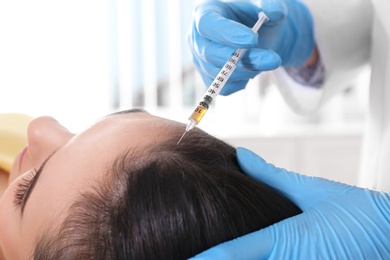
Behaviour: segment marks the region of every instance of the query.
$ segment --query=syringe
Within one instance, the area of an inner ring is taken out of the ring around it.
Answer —
[[[188,119],[188,123],[184,132],[177,144],[179,144],[187,132],[194,128],[201,120],[205,114],[208,110],[211,103],[217,96],[227,82],[229,78],[235,69],[238,63],[244,55],[247,49],[236,49],[226,63],[224,65],[207,90],[204,96]],[[254,26],[252,27],[252,31],[256,33],[264,23],[269,21],[269,18],[262,12],[258,13],[258,19]]]

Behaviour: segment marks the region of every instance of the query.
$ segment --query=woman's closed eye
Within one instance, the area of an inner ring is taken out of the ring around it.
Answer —
[[[14,205],[17,207],[21,207],[25,200],[26,195],[28,191],[32,186],[33,181],[36,176],[37,170],[35,169],[33,169],[29,174],[21,179],[17,185],[17,187],[14,194]]]
[[[34,169],[19,181],[15,190],[13,203],[17,208],[20,207],[21,209],[21,213],[23,214],[24,209],[30,195],[34,188],[37,181],[43,170],[46,164],[49,160],[56,152],[58,150],[56,150],[45,159],[37,171],[34,167]]]

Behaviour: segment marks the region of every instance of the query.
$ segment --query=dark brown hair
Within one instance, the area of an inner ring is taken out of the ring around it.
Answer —
[[[67,217],[58,230],[48,230],[39,237],[34,254],[34,259],[186,259],[211,247],[220,243],[265,227],[301,212],[293,203],[271,188],[248,177],[242,172],[237,163],[234,148],[196,128],[177,145],[177,135],[143,151],[131,150],[122,155],[108,171],[107,177],[92,188],[84,191],[71,207]]]

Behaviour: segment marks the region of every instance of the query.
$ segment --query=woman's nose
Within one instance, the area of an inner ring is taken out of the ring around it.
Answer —
[[[36,157],[36,159],[41,156],[48,156],[57,149],[62,146],[71,139],[75,135],[70,132],[64,127],[56,120],[51,117],[45,116],[33,119],[30,123],[28,127],[28,150],[30,155]]]

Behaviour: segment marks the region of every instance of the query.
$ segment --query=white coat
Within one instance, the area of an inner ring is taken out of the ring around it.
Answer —
[[[336,93],[351,85],[356,76],[366,64],[371,64],[371,73],[368,123],[365,132],[361,158],[360,167],[359,186],[385,191],[390,191],[390,17],[387,13],[390,9],[390,0],[347,0],[343,1],[337,0],[320,1],[316,0],[305,0],[313,15],[316,41],[326,72],[325,83],[321,89],[315,89],[302,86],[292,81],[286,74],[283,69],[279,69],[275,72],[277,85],[287,103],[298,113],[307,114],[317,110]]]

